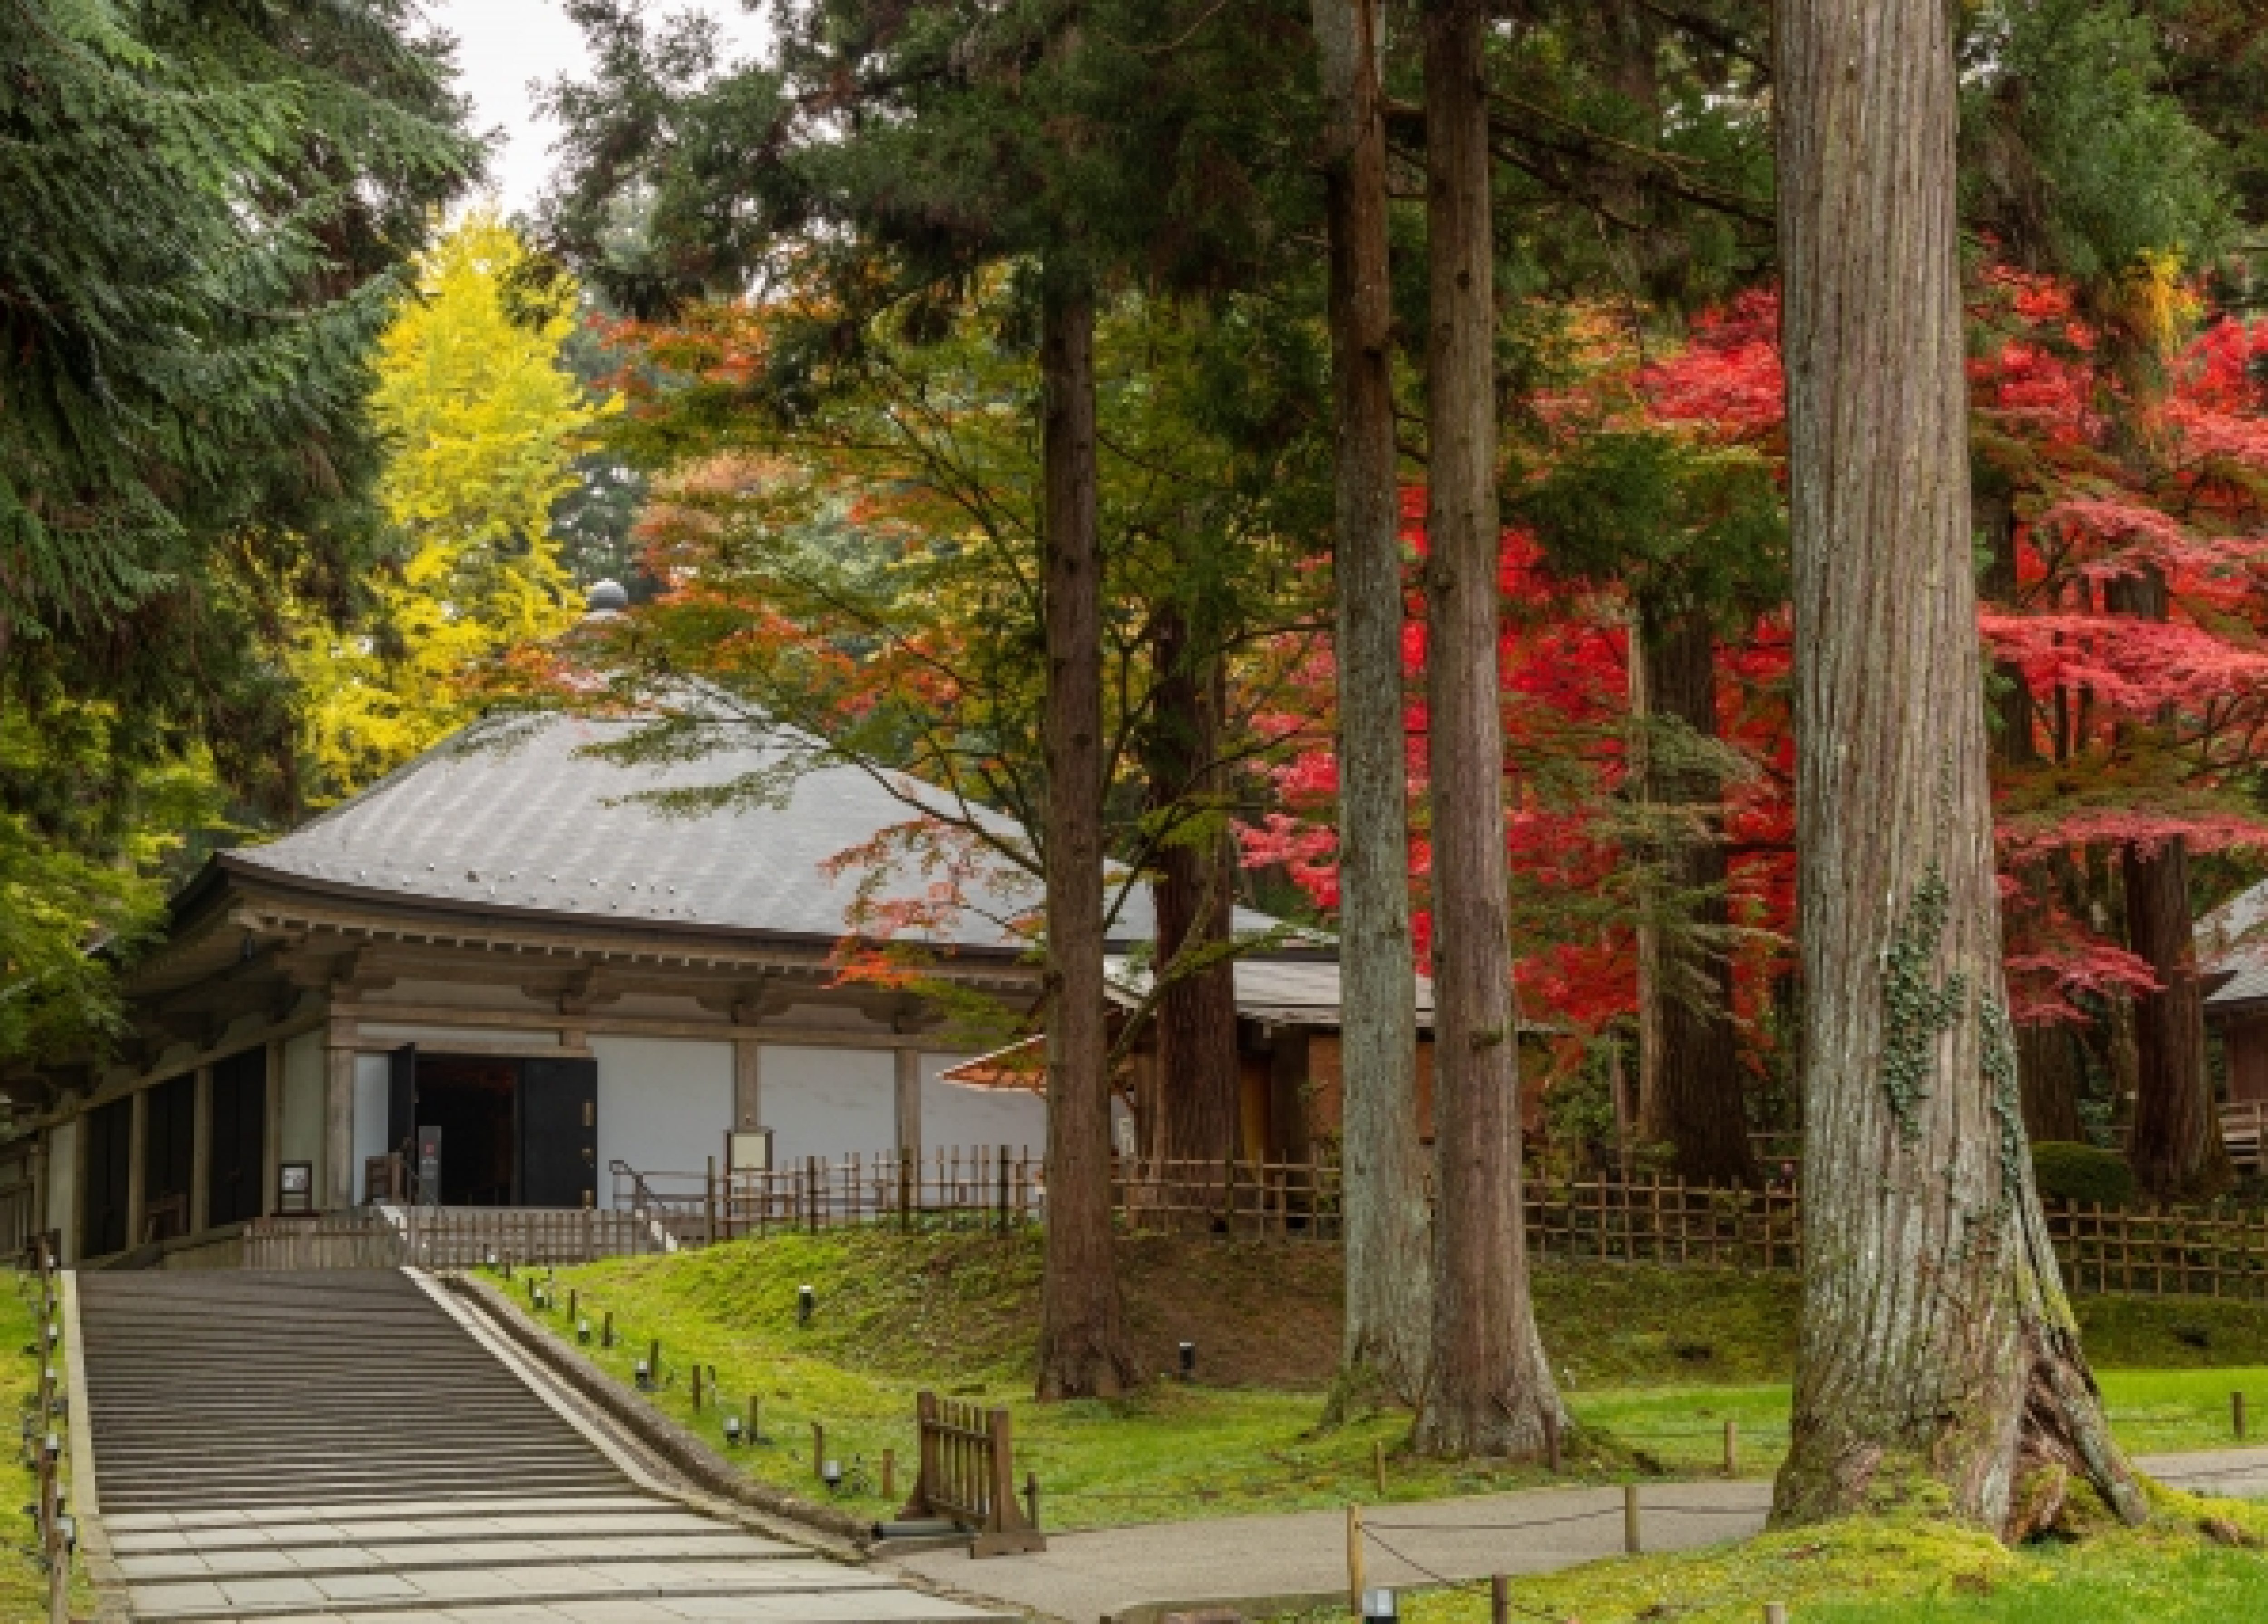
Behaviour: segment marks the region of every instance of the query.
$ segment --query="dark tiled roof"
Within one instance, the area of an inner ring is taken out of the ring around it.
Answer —
[[[862,871],[829,874],[828,860],[918,816],[865,770],[836,763],[813,767],[795,777],[777,804],[743,804],[680,816],[637,797],[648,792],[716,786],[780,765],[787,749],[757,742],[710,752],[690,761],[629,765],[591,753],[588,747],[623,738],[633,723],[552,719],[467,731],[404,767],[361,794],[278,841],[228,853],[232,867],[413,898],[606,919],[747,930],[833,941],[843,934]],[[989,886],[968,890],[980,905],[961,911],[947,929],[907,935],[935,943],[983,949],[1020,945],[1001,923],[1036,906],[1037,886],[1012,871]],[[1145,941],[1153,928],[1145,887],[1127,898],[1115,937]],[[880,893],[887,898],[920,899],[931,879],[910,870],[893,876]],[[1021,841],[1013,821],[988,815],[986,824],[1006,841]],[[943,794],[899,776],[908,793],[943,807]],[[1240,912],[1240,929],[1265,930],[1273,921]]]

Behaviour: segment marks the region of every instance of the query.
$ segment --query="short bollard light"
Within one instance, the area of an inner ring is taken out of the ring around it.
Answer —
[[[487,1250],[486,1256],[486,1266],[491,1270],[497,1269],[498,1263],[498,1253],[495,1248],[491,1247]]]
[[[806,1284],[799,1287],[797,1315],[799,1326],[807,1326],[811,1322],[815,1308],[815,1294],[813,1286]]]
[[[46,1434],[42,1447],[44,1455],[51,1461],[60,1457],[62,1446],[60,1436],[56,1432],[50,1430]]]
[[[1398,1618],[1398,1606],[1396,1593],[1390,1588],[1377,1587],[1365,1590],[1362,1596],[1362,1615],[1365,1624],[1395,1624]]]
[[[48,1347],[52,1349],[59,1344],[61,1337],[61,1328],[59,1323],[50,1322],[47,1328],[47,1340]]]
[[[641,1358],[635,1362],[634,1372],[635,1382],[638,1390],[651,1391],[653,1388],[653,1378],[652,1368],[647,1360]]]
[[[1197,1346],[1192,1340],[1181,1340],[1178,1345],[1180,1375],[1183,1380],[1192,1379],[1195,1374],[1197,1363]]]
[[[577,1330],[578,1342],[587,1345],[592,1341],[592,1327],[588,1318],[578,1320]]]
[[[77,1524],[74,1517],[68,1515],[59,1515],[56,1520],[57,1531],[66,1553],[74,1552],[76,1546]]]
[[[844,1473],[838,1459],[829,1458],[823,1461],[821,1476],[830,1493],[839,1492]]]
[[[728,1414],[724,1418],[723,1426],[724,1436],[728,1446],[737,1447],[743,1442],[743,1429],[740,1419],[738,1415]]]

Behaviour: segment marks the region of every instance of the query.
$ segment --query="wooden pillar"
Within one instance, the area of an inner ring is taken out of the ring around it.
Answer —
[[[324,1211],[342,1211],[354,1205],[353,1114],[357,1052],[352,1047],[337,1043],[335,1032],[326,1051],[325,1128],[321,1162],[316,1170],[315,1187],[320,1197],[316,1204]]]
[[[751,1130],[762,1126],[762,1117],[760,1067],[761,1045],[754,1037],[735,1037],[734,1045],[734,1121],[740,1129]]]
[[[129,1249],[140,1244],[146,1204],[144,1166],[147,1153],[149,1089],[142,1087],[129,1096],[129,1122],[125,1246]]]
[[[902,1155],[919,1156],[923,1144],[920,1098],[920,1056],[917,1048],[901,1046],[893,1051],[898,1148]]]
[[[199,1067],[195,1074],[192,1136],[192,1165],[188,1228],[192,1234],[210,1227],[210,1192],[212,1125],[212,1068],[210,1065]]]
[[[254,1203],[255,1214],[264,1215],[276,1211],[278,1173],[281,1154],[284,1085],[284,1043],[271,1039],[265,1046],[265,1091],[263,1109],[265,1122],[261,1184]]]
[[[1270,1159],[1289,1163],[1305,1163],[1312,1159],[1313,1141],[1310,1116],[1310,1033],[1306,1028],[1278,1026],[1271,1034],[1269,1127],[1265,1153]]]

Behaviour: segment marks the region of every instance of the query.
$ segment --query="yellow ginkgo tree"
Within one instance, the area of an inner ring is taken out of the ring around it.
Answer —
[[[576,590],[562,564],[552,510],[575,485],[574,461],[617,401],[595,402],[562,362],[577,316],[577,289],[563,277],[529,275],[532,252],[518,233],[492,212],[473,212],[420,261],[418,289],[381,337],[372,409],[392,447],[379,488],[386,512],[402,538],[398,565],[372,584],[372,613],[360,627],[312,624],[298,640],[296,662],[306,697],[306,754],[316,801],[335,800],[363,787],[471,719],[478,679],[507,648],[557,635],[578,613]]]

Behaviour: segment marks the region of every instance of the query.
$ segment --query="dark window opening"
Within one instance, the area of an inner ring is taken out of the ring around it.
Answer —
[[[240,1052],[215,1064],[212,1075],[208,1182],[209,1222],[215,1226],[247,1221],[261,1214],[268,1088],[268,1056],[264,1046]]]

